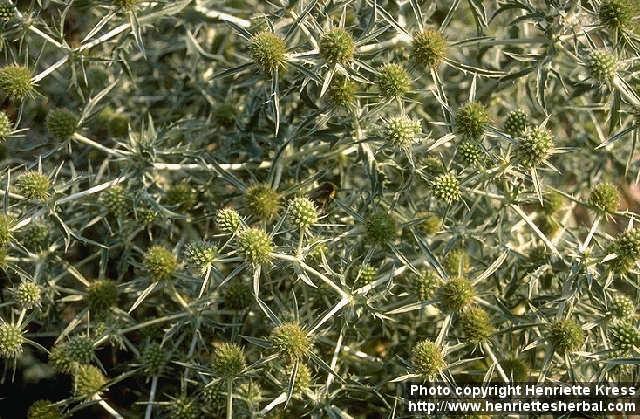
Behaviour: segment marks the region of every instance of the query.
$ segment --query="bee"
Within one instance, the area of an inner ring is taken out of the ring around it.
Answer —
[[[330,182],[324,182],[316,188],[310,192],[308,196],[320,210],[324,211],[329,204],[335,199],[337,189],[336,185]]]

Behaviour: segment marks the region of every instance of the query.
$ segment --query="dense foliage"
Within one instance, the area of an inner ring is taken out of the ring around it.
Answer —
[[[640,339],[638,327],[640,236],[638,221],[640,162],[636,146],[640,129],[639,12],[637,0],[467,0],[463,1],[377,0],[242,0],[114,1],[1,0],[0,85],[1,195],[0,363],[4,366],[0,415],[35,419],[107,414],[116,418],[281,417],[391,417],[404,411],[401,383],[408,380],[469,381],[638,381]],[[54,393],[41,383],[58,383]],[[20,398],[11,387],[28,389]]]

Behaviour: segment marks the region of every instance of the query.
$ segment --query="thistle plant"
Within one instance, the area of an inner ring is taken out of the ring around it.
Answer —
[[[0,203],[0,357],[3,363],[2,417],[226,418],[243,417],[371,417],[402,416],[406,380],[493,381],[532,380],[542,383],[629,382],[638,377],[640,170],[637,146],[640,129],[640,72],[637,0],[456,2],[386,1],[260,1],[256,0],[147,2],[120,0],[88,8],[86,2],[0,2],[1,48],[5,59],[0,66]]]

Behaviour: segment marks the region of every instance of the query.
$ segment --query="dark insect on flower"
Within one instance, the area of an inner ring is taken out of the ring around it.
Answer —
[[[308,194],[308,198],[313,201],[316,206],[319,210],[324,211],[331,203],[335,198],[337,190],[337,186],[330,182],[324,182],[319,186]]]

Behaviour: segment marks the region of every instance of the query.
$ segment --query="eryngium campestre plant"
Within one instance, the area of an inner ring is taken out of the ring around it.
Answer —
[[[640,164],[637,141],[640,130],[640,51],[637,0],[572,1],[263,1],[255,0],[150,2],[118,0],[87,8],[86,2],[0,2],[1,39],[0,110],[0,354],[3,364],[2,417],[23,418],[36,399],[48,400],[67,416],[207,418],[230,417],[383,417],[405,405],[399,385],[417,372],[413,349],[426,339],[434,345],[420,379],[554,382],[620,382],[640,377],[637,346],[631,346],[638,323],[640,239]],[[217,342],[231,342],[241,348],[247,368],[212,368]],[[84,403],[75,395],[73,381],[87,384]]]

